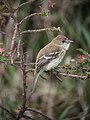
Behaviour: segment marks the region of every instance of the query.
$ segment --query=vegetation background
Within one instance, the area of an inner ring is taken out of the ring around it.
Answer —
[[[45,15],[43,16],[36,15],[25,21],[21,24],[20,31],[37,29],[49,27],[60,27],[63,33],[62,33],[55,31],[46,31],[37,33],[27,33],[22,35],[21,39],[23,42],[23,48],[25,56],[25,62],[31,63],[35,62],[36,54],[37,56],[38,51],[48,43],[56,36],[59,34],[61,34],[65,35],[69,38],[74,41],[74,43],[70,48],[66,55],[61,64],[70,64],[70,60],[72,59],[77,60],[81,53],[76,49],[81,48],[83,49],[89,53],[90,51],[90,0],[33,0],[32,2],[20,8],[16,14],[19,21],[23,19],[24,17],[29,15],[33,13],[38,13],[44,11],[45,11]],[[63,82],[61,84],[53,75],[53,77],[44,73],[43,72],[43,76],[48,79],[46,80],[45,80],[40,77],[37,84],[35,93],[33,95],[28,104],[30,107],[41,111],[49,116],[54,120],[90,120],[90,83],[89,79],[84,81],[77,79],[69,77],[62,77]],[[0,104],[14,113],[18,111],[19,106],[21,105],[22,95],[22,74],[20,70],[21,69],[16,68],[13,66],[8,66],[5,70],[4,64],[0,64]],[[12,36],[13,32],[13,20],[5,15],[0,15],[0,31],[5,31],[8,35]],[[9,50],[9,49],[11,45],[11,39],[8,37],[2,34],[0,34],[0,43],[4,44],[0,44],[0,48],[4,47],[5,49]],[[14,9],[15,9],[21,4],[27,1],[23,0],[8,0],[8,4]],[[27,94],[30,89],[31,83],[33,79],[33,72],[29,72],[27,75]],[[10,119],[10,117],[6,112],[1,109],[0,110],[0,117],[2,120],[6,120]],[[37,120],[44,120],[44,118],[39,115],[28,113],[32,116]],[[3,7],[3,3],[4,2],[0,1],[0,13],[7,9]],[[33,68],[33,66],[29,66],[26,68]],[[78,69],[74,72],[78,73]],[[70,71],[66,70],[67,74]]]

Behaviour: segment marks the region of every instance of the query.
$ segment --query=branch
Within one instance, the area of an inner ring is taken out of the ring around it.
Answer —
[[[0,108],[7,112],[8,113],[15,118],[15,115],[5,108],[0,105]]]
[[[59,26],[57,29],[56,27],[52,27],[50,28],[46,28],[34,30],[29,30],[23,31],[19,34],[21,35],[27,33],[33,33],[36,32],[34,33],[38,32],[49,31],[57,31],[62,32]]]
[[[61,73],[57,71],[57,72],[54,73],[58,73],[60,75],[67,77],[71,77],[80,79],[84,79],[84,80],[88,78],[88,76],[78,75],[79,74],[76,75],[64,73]]]
[[[0,14],[4,16],[9,17],[12,15],[9,13],[3,12],[5,13],[0,13]]]
[[[12,38],[11,46],[10,50],[12,51],[14,47],[16,40],[17,35],[18,27],[17,23],[15,23],[15,28]],[[13,58],[14,54],[15,53],[11,54],[11,62],[13,65]]]
[[[29,18],[36,15],[41,15],[43,13],[39,12],[41,13],[34,13],[27,16],[21,20],[18,24],[21,25],[23,21],[24,21]]]
[[[41,112],[31,108],[27,108],[26,111],[31,111],[41,115],[49,120],[53,120],[50,118],[46,115]]]
[[[12,10],[12,9],[10,5],[9,5],[7,0],[3,0],[3,2],[6,7],[11,14]]]
[[[23,82],[22,95],[22,103],[21,108],[16,119],[14,120],[18,120],[23,117],[23,115],[26,110],[26,87],[27,89],[26,82],[26,70],[25,72],[26,66],[25,67],[24,63],[23,50],[22,45],[20,48],[20,57],[21,67],[23,74]]]
[[[16,22],[15,24],[15,28],[13,29],[15,29],[12,37],[12,41],[10,50],[12,50],[14,46],[15,40],[16,42],[17,31],[18,27]]]
[[[18,8],[14,10],[17,10],[29,3],[34,1],[36,0],[30,0],[26,2],[25,2],[18,6]]]

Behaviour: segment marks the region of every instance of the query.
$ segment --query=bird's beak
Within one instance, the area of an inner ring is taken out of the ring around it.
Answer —
[[[73,43],[75,41],[73,41],[69,39],[68,38],[67,43]]]
[[[69,39],[70,43],[74,43],[74,41],[70,40]]]

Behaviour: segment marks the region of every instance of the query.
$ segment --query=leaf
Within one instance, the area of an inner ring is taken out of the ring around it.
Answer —
[[[66,107],[65,109],[60,116],[60,120],[61,120],[66,117],[66,116],[68,113],[73,107],[73,105]]]
[[[41,16],[48,16],[48,12],[44,10],[41,6],[39,6],[41,10]]]
[[[81,52],[85,55],[89,55],[87,54],[89,53],[84,50],[80,48],[78,49],[77,50]]]
[[[41,16],[48,16],[48,12],[45,11],[41,13]]]
[[[0,61],[5,62],[7,62],[11,60],[5,57],[1,56],[0,57]]]

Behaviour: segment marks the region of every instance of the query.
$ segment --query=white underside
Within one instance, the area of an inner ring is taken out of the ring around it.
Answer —
[[[51,70],[52,69],[58,66],[59,64],[62,60],[64,56],[70,45],[70,43],[67,44],[66,42],[63,47],[64,48],[61,53],[59,58],[57,58],[53,60],[46,66],[45,67],[45,71]]]
[[[45,67],[45,71],[51,70],[52,69],[56,67],[57,65],[58,67],[58,65],[62,60],[64,56],[66,51],[63,51],[62,55],[60,55],[60,56],[57,60],[57,58],[53,60],[46,66]]]

